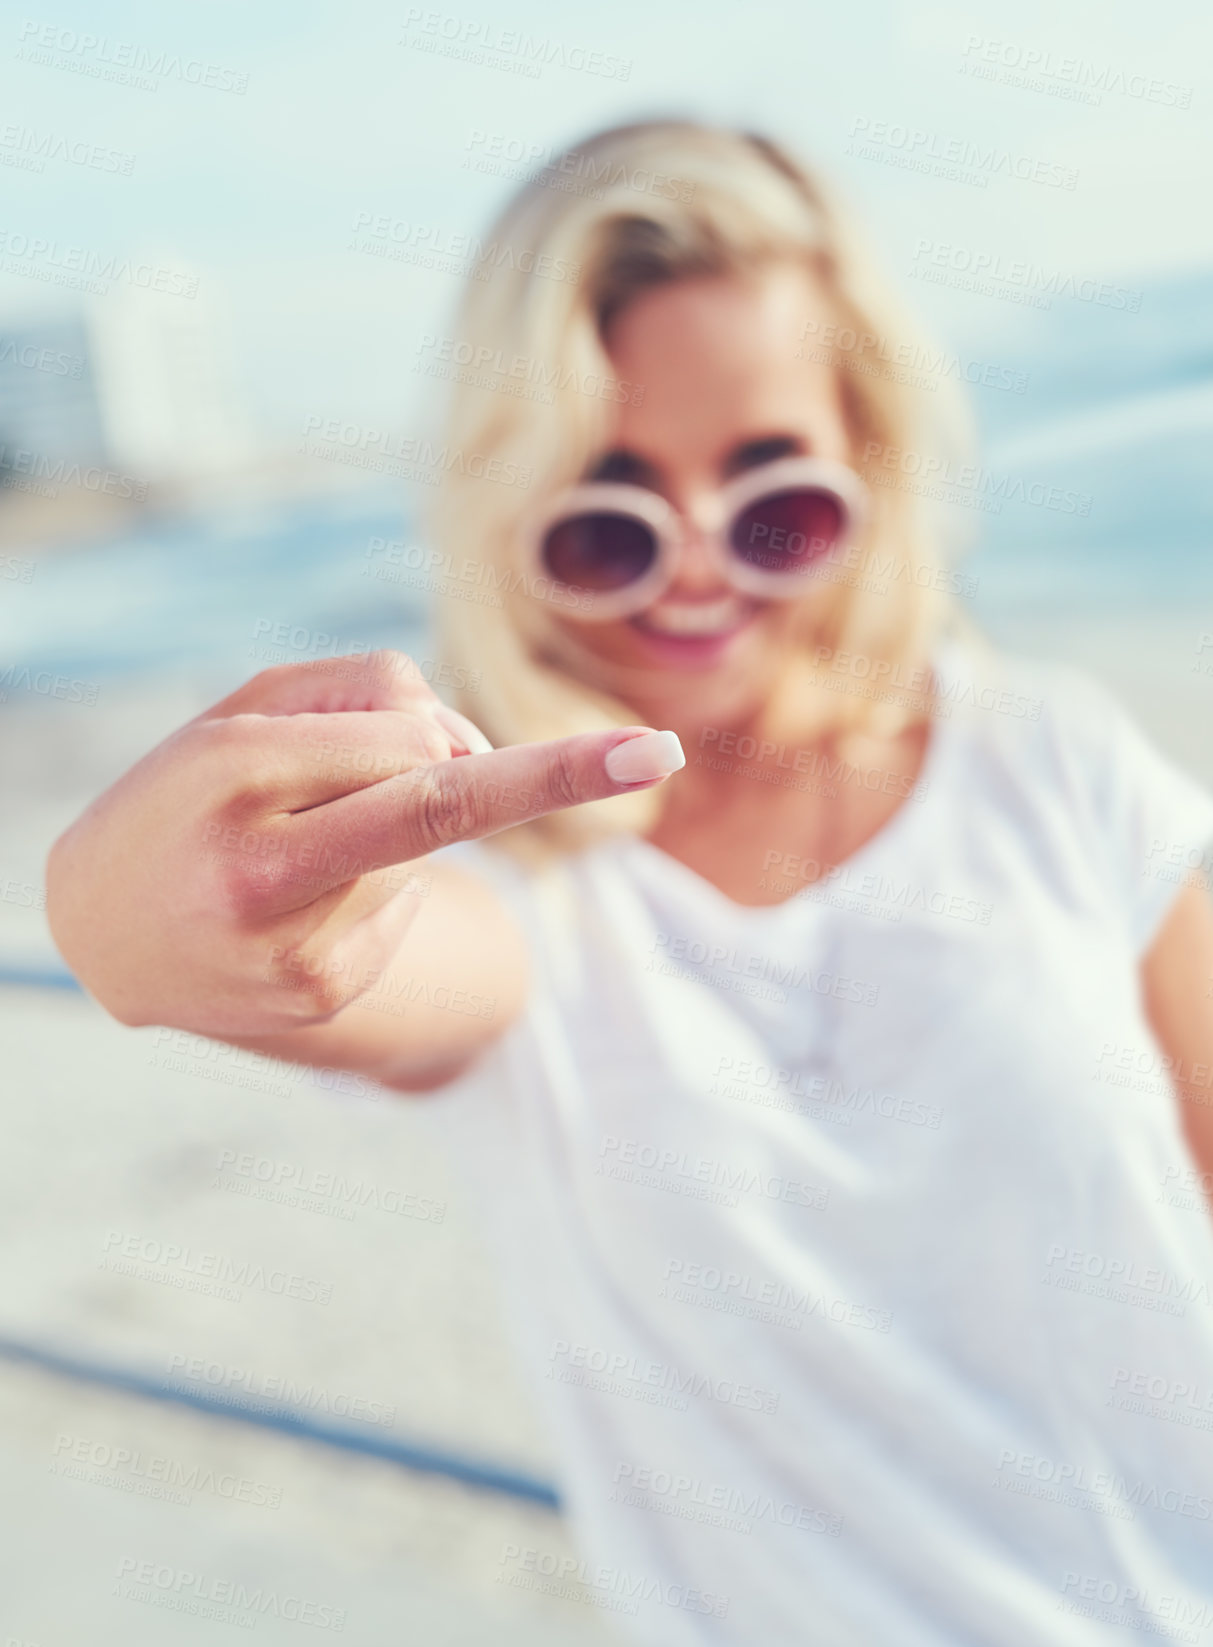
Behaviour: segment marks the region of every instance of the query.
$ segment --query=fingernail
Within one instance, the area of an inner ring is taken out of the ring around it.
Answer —
[[[654,731],[646,733],[614,747],[605,757],[605,768],[608,776],[616,783],[637,783],[666,777],[687,764],[678,736],[672,731]]]
[[[492,744],[472,721],[447,705],[439,703],[431,707],[431,713],[447,731],[464,746],[469,754],[480,754],[492,752]]]

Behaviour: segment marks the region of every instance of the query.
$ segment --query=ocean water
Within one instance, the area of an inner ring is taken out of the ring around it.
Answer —
[[[408,650],[421,642],[425,626],[426,597],[406,584],[376,581],[371,539],[401,540],[406,523],[400,496],[381,486],[352,494],[291,499],[254,505],[230,503],[174,520],[149,519],[109,540],[58,549],[42,558],[29,585],[8,585],[15,593],[0,616],[0,658],[98,684],[120,676],[183,670],[225,683],[245,678],[267,663],[393,646]]]
[[[1027,377],[1023,393],[984,392],[976,401],[985,464],[1005,500],[997,513],[976,515],[977,537],[971,569],[980,576],[979,606],[991,613],[1006,607],[1019,619],[1039,608],[1106,615],[1153,610],[1213,614],[1213,489],[1209,477],[1213,441],[1213,270],[1196,270],[1125,286],[1136,308],[1125,310],[1058,298],[1048,311],[1020,310],[1000,335],[977,340],[973,355],[1007,362]]]

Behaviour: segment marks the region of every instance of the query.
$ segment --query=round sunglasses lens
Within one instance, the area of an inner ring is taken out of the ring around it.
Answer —
[[[543,539],[543,559],[550,574],[562,584],[597,593],[609,593],[625,587],[650,571],[658,550],[652,529],[635,516],[598,510],[562,519],[550,528]]]
[[[808,569],[838,544],[846,529],[846,512],[841,499],[831,491],[803,488],[763,495],[738,514],[729,537],[734,553],[755,569],[782,575]]]

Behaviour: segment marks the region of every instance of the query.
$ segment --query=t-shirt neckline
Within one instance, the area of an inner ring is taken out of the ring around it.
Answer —
[[[931,733],[914,788],[924,791],[921,801],[909,795],[881,827],[834,868],[850,876],[865,869],[869,858],[878,858],[910,831],[923,826],[922,814],[935,810],[942,775],[949,761],[956,735],[949,715],[931,716]],[[624,837],[623,851],[648,858],[663,876],[681,880],[704,901],[713,902],[734,921],[773,924],[821,907],[812,897],[812,890],[829,884],[823,876],[775,903],[750,905],[738,902],[697,871],[640,835]],[[936,700],[951,678],[956,642],[947,636],[937,644],[931,666]]]

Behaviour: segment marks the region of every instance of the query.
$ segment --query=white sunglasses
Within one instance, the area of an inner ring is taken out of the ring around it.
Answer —
[[[811,457],[792,457],[767,463],[726,484],[718,494],[708,544],[722,575],[735,590],[765,599],[789,599],[804,594],[818,562],[842,549],[860,530],[868,513],[868,492],[860,476],[842,463]],[[687,539],[687,525],[676,509],[658,493],[637,485],[607,481],[581,483],[561,493],[532,520],[526,537],[535,565],[556,585],[575,597],[561,610],[580,621],[607,622],[633,615],[653,603],[674,580],[680,548]]]

